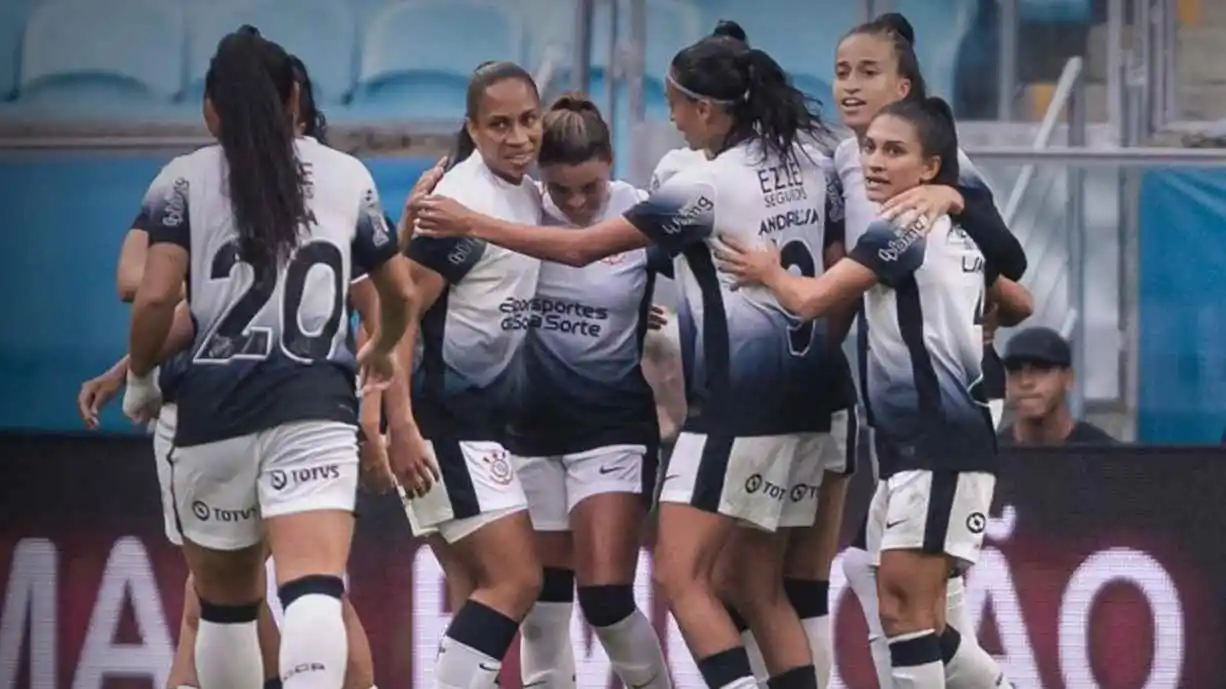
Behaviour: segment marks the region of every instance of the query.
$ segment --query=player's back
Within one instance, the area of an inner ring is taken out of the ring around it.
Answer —
[[[422,361],[413,380],[415,409],[426,436],[441,433],[458,433],[466,440],[502,440],[509,403],[520,382],[519,350],[530,326],[540,261],[477,239],[413,237],[408,253],[410,258],[440,274],[446,283],[443,293],[421,318]],[[506,221],[532,225],[540,224],[540,197],[534,182],[526,177],[517,185],[500,178],[486,166],[478,152],[473,154],[447,172],[433,193],[455,199],[475,211]]]
[[[168,209],[180,204],[182,221],[190,226],[189,305],[197,327],[190,363],[177,388],[180,410],[177,444],[188,445],[244,435],[292,421],[312,419],[353,423],[356,419],[354,388],[354,353],[348,344],[347,295],[355,257],[359,263],[371,257],[353,256],[356,235],[365,235],[367,251],[389,251],[395,240],[388,232],[370,174],[356,158],[301,137],[296,143],[297,158],[305,174],[307,221],[288,260],[277,266],[243,257],[225,176],[226,162],[221,147],[206,147],[169,164]]]
[[[982,252],[965,231],[943,216],[926,236],[917,229],[901,229],[881,219],[871,224],[854,252],[874,252],[881,264],[892,264],[898,277],[874,286],[865,294],[864,315],[868,323],[865,391],[877,432],[894,449],[881,458],[883,476],[908,468],[991,471],[994,466],[995,441],[985,401],[978,390],[982,377],[983,338],[981,321],[985,288],[985,262]]]
[[[821,397],[834,389],[845,364],[834,364],[825,341],[825,320],[801,322],[783,309],[770,291],[760,287],[736,288],[730,276],[716,269],[713,253],[727,236],[753,247],[771,241],[779,247],[782,261],[788,269],[810,277],[822,274],[826,229],[826,162],[817,150],[798,147],[786,159],[763,151],[757,142],[732,147],[709,162],[692,164],[661,188],[662,192],[692,184],[709,186],[713,198],[705,200],[712,215],[712,230],[702,244],[685,249],[674,269],[680,292],[678,319],[692,407],[698,409],[686,427],[732,426],[739,435],[752,436],[827,430],[828,419],[819,412],[828,407]]]

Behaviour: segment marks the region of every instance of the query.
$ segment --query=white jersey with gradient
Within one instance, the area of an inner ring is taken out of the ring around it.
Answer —
[[[879,280],[865,295],[863,315],[868,324],[863,391],[873,416],[882,479],[902,470],[995,471],[996,442],[987,407],[978,389],[982,380],[983,336],[981,321],[985,291],[984,258],[975,242],[947,217],[942,217],[926,236],[918,228],[902,228],[883,220],[872,221],[851,252],[849,258],[871,269]]]
[[[861,236],[878,216],[880,205],[868,199],[865,193],[864,180],[859,142],[854,136],[843,140],[836,149],[833,162],[843,198],[847,247],[854,247]],[[987,188],[987,183],[966,154],[959,149],[959,186]]]
[[[824,320],[801,322],[783,309],[768,290],[758,287],[735,289],[731,277],[718,271],[713,253],[725,234],[752,246],[774,241],[780,248],[785,267],[814,277],[823,273],[823,251],[827,243],[826,167],[821,152],[799,148],[785,160],[763,152],[757,143],[745,143],[727,150],[713,160],[691,164],[667,180],[649,198],[626,213],[626,218],[660,247],[675,256],[674,275],[679,291],[678,320],[689,407],[688,431],[746,437],[829,430],[831,390],[842,396],[845,366],[831,365]]]
[[[649,191],[653,192],[679,172],[691,166],[707,162],[706,154],[702,151],[686,148],[679,148],[668,151],[659,161],[653,171],[649,186]]]
[[[658,441],[658,419],[651,390],[643,375],[640,363],[655,275],[670,268],[670,262],[652,247],[614,255],[580,268],[543,261],[532,309],[531,326],[523,351],[525,377],[510,440],[515,451],[524,456],[557,456],[613,445],[655,445]],[[618,216],[644,199],[644,194],[626,182],[610,182],[609,197],[600,219]],[[544,225],[572,226],[547,195],[544,200]]]
[[[189,354],[171,361],[179,369],[174,396],[179,405],[176,446],[190,446],[244,435],[298,420],[325,420],[356,423],[355,360],[349,337],[347,297],[354,267],[369,271],[396,254],[396,240],[387,227],[372,177],[361,161],[307,138],[298,138],[294,148],[307,176],[307,219],[299,244],[285,264],[274,268],[257,268],[242,258],[226,178],[226,160],[221,146],[210,146],[171,161],[152,184],[144,202],[150,244],[172,242],[189,251],[188,302],[197,331]]]
[[[520,348],[531,325],[540,261],[472,237],[442,238],[416,236],[409,242],[408,257],[439,274],[447,282],[442,294],[420,319],[421,360],[412,378],[414,414],[427,439],[449,438],[454,440],[503,442],[521,377]],[[526,177],[517,185],[500,178],[488,168],[476,152],[447,172],[433,193],[455,199],[475,211],[505,221],[535,226],[540,222],[541,204],[536,184]]]

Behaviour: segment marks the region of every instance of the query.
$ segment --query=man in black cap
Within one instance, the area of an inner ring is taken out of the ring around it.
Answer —
[[[1017,332],[1007,343],[1004,360],[1007,377],[1007,399],[1014,412],[1014,423],[1001,430],[998,437],[1001,445],[1048,446],[1072,444],[1116,444],[1116,440],[1101,429],[1087,422],[1075,420],[1070,413],[1067,396],[1073,389],[1075,380],[1070,345],[1060,334],[1050,328],[1034,327]]]

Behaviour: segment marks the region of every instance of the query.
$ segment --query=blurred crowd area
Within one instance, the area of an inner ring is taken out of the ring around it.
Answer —
[[[662,154],[675,144],[661,82],[671,56],[725,18],[740,22],[754,45],[771,53],[801,86],[822,100],[832,124],[838,124],[830,93],[835,45],[849,28],[882,11],[902,11],[916,28],[916,50],[932,90],[954,103],[964,147],[988,178],[1015,233],[1024,241],[1032,264],[1026,280],[1039,306],[1029,325],[1050,327],[1071,341],[1076,379],[1067,402],[1076,415],[1092,419],[1117,438],[1153,443],[1219,443],[1226,421],[1226,360],[1214,344],[1226,337],[1226,314],[1216,294],[1226,259],[1226,178],[1209,158],[1178,157],[1192,149],[1222,147],[1226,128],[1226,3],[1213,0],[413,0],[0,0],[0,199],[6,235],[17,249],[0,277],[6,320],[0,344],[0,426],[10,430],[60,433],[79,430],[71,403],[80,381],[104,369],[122,353],[128,314],[113,296],[114,261],[147,183],[172,155],[208,142],[199,121],[203,78],[219,36],[247,22],[304,59],[311,73],[336,146],[365,157],[393,217],[413,181],[445,150],[463,117],[465,84],[474,66],[487,59],[516,59],[535,74],[546,95],[579,86],[589,91],[614,124],[619,175],[640,185]],[[674,367],[665,344],[652,344],[648,366]],[[130,428],[116,415],[105,418],[103,428],[125,433]],[[1125,144],[1148,154],[1119,159],[1108,156]],[[1064,77],[1073,86],[1079,115],[1072,118]],[[1016,150],[1038,147],[1053,155],[1020,158]],[[996,339],[1003,352],[1014,333],[1001,330]]]

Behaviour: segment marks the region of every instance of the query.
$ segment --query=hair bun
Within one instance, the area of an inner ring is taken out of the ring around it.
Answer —
[[[590,113],[600,116],[600,111],[596,104],[584,93],[575,91],[562,94],[549,106],[549,111],[568,111],[578,113]]]
[[[880,15],[875,22],[903,37],[905,41],[913,46],[915,45],[915,33],[912,25],[903,14],[895,12],[890,12]]]
[[[247,24],[245,24],[237,29],[236,34],[243,36],[253,37],[257,38],[261,37],[261,33],[257,27]]]
[[[737,22],[730,20],[720,20],[712,32],[711,36],[723,36],[735,39],[743,42],[747,42],[747,35],[745,31]]]
[[[955,120],[951,106],[947,101],[940,97],[933,96],[925,99],[924,104],[925,108],[947,120],[952,124]]]

